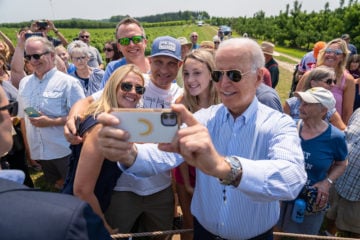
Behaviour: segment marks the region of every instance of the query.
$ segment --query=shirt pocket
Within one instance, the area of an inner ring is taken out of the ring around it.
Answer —
[[[57,91],[45,91],[43,94],[43,100],[41,103],[40,111],[44,114],[48,116],[59,117],[57,116],[62,116],[66,115],[65,108],[63,108],[64,103],[64,99],[63,92]]]

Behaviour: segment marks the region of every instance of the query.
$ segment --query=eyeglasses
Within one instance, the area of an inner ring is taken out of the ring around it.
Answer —
[[[330,78],[329,79],[322,81],[324,82],[328,85],[331,85],[333,82],[335,86],[337,82],[336,78],[335,80]]]
[[[220,42],[214,41],[214,44],[220,44]]]
[[[239,82],[242,78],[245,75],[251,72],[252,71],[250,71],[243,73],[239,70],[230,70],[224,71],[216,70],[212,72],[212,77],[213,81],[218,82],[222,79],[223,76],[226,72],[227,77],[232,81],[235,82]]]
[[[120,86],[121,90],[125,92],[130,92],[133,88],[133,87],[135,88],[135,92],[140,95],[144,94],[145,90],[145,87],[139,85],[135,85],[135,87],[132,83],[126,82],[122,82]]]
[[[127,46],[130,44],[130,40],[131,41],[135,44],[141,43],[144,38],[143,36],[135,36],[128,38],[129,37],[120,38],[119,37],[118,42],[120,45]]]
[[[83,57],[72,57],[73,62],[74,60],[80,62],[78,61],[82,61],[86,59],[86,56],[81,56]]]
[[[190,36],[193,38],[197,38],[199,36],[195,35]]]
[[[114,49],[110,48],[103,48],[104,53],[105,51],[110,52],[114,51]]]
[[[89,38],[91,36],[89,35],[81,35],[80,38]]]
[[[327,48],[326,50],[325,48],[325,53],[328,54],[332,54],[332,53],[338,56],[338,55],[342,55],[343,53],[343,51],[339,49],[333,49]]]
[[[36,60],[39,60],[42,56],[47,54],[50,52],[48,51],[45,52],[40,54],[38,54],[26,55],[25,53],[24,58],[28,61],[32,60],[30,59],[33,58]]]
[[[12,116],[16,116],[18,112],[18,103],[19,102],[15,101],[7,105],[2,107],[0,107],[0,111],[8,110],[9,114]]]

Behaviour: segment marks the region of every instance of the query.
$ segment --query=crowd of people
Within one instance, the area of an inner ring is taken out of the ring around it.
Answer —
[[[148,40],[140,21],[126,16],[115,28],[115,40],[104,41],[104,62],[99,50],[91,45],[91,35],[88,30],[80,29],[77,38],[69,42],[51,20],[39,20],[18,32],[15,45],[0,30],[0,151],[1,159],[0,178],[15,181],[0,180],[0,198],[19,199],[36,200],[46,227],[53,223],[56,212],[67,212],[59,216],[57,225],[72,224],[77,231],[58,227],[59,237],[70,233],[88,239],[109,239],[111,234],[162,231],[178,227],[194,231],[181,233],[181,239],[274,239],[273,231],[315,235],[322,234],[334,235],[338,231],[346,232],[350,237],[360,237],[360,195],[359,182],[360,176],[358,140],[360,136],[359,111],[360,101],[360,58],[347,33],[328,42],[318,41],[311,52],[307,53],[298,65],[294,95],[282,104],[276,89],[280,78],[274,42],[263,41],[260,45],[246,34],[239,38],[223,33],[220,29],[212,39],[198,42],[199,34],[194,32],[187,36],[157,36],[152,42],[150,56],[144,56]],[[118,108],[134,109],[138,108],[169,109],[176,113],[181,124],[171,143],[139,143],[129,142],[130,133],[118,128],[119,120],[110,112]],[[30,224],[22,231],[10,231],[6,227],[31,219],[33,214],[28,210],[22,218],[13,215],[7,224],[0,223],[0,230],[6,239],[17,239],[25,236],[42,240],[50,229],[40,234],[33,231],[36,227]],[[43,172],[47,183],[59,192],[43,194],[39,191],[30,191],[34,186],[28,168]],[[292,220],[297,199],[305,200],[306,208],[302,211],[296,210],[301,222]],[[10,207],[0,204],[1,216],[10,216]],[[78,217],[70,221],[68,208],[78,213]],[[173,221],[182,215],[180,226]],[[52,30],[56,38],[47,35]],[[59,206],[58,195],[64,206]],[[325,220],[327,228],[321,229]]]

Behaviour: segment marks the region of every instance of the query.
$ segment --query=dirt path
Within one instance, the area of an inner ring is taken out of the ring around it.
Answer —
[[[294,64],[278,60],[277,58],[276,60],[278,63],[280,67],[284,68],[289,71],[292,72],[294,71],[294,68],[296,64]],[[288,55],[286,54],[279,53],[280,55],[298,63],[299,63],[301,59],[296,58]]]

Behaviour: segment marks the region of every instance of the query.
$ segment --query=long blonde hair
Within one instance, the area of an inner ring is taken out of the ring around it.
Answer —
[[[127,75],[131,72],[139,76],[142,80],[142,86],[144,85],[145,81],[141,71],[136,65],[132,64],[127,64],[115,70],[111,75],[105,86],[104,90],[100,98],[92,103],[85,114],[86,116],[91,114],[95,116],[102,112],[110,112],[112,108],[120,108],[123,107],[119,105],[117,99],[117,92],[120,86],[120,85]]]
[[[201,49],[196,49],[188,54],[185,58],[184,60],[184,64],[186,64],[187,59],[193,59],[200,62],[205,64],[211,75],[212,72],[215,68],[215,63],[213,54],[212,54],[208,51]],[[199,110],[199,101],[198,96],[192,96],[188,91],[186,87],[184,87],[184,105],[192,112]],[[216,90],[214,82],[210,78],[209,80],[210,82],[207,91],[208,91],[209,99],[209,106],[212,105],[220,103],[220,99]]]
[[[325,47],[321,50],[320,51],[318,56],[317,65],[318,66],[324,65],[325,57],[325,52],[328,47],[333,44],[337,44],[339,45],[341,50],[343,53],[343,59],[335,68],[335,73],[337,78],[340,78],[343,73],[344,73],[347,60],[348,56],[349,56],[350,52],[348,49],[346,42],[340,38],[336,38],[338,39],[334,39],[327,43]]]

